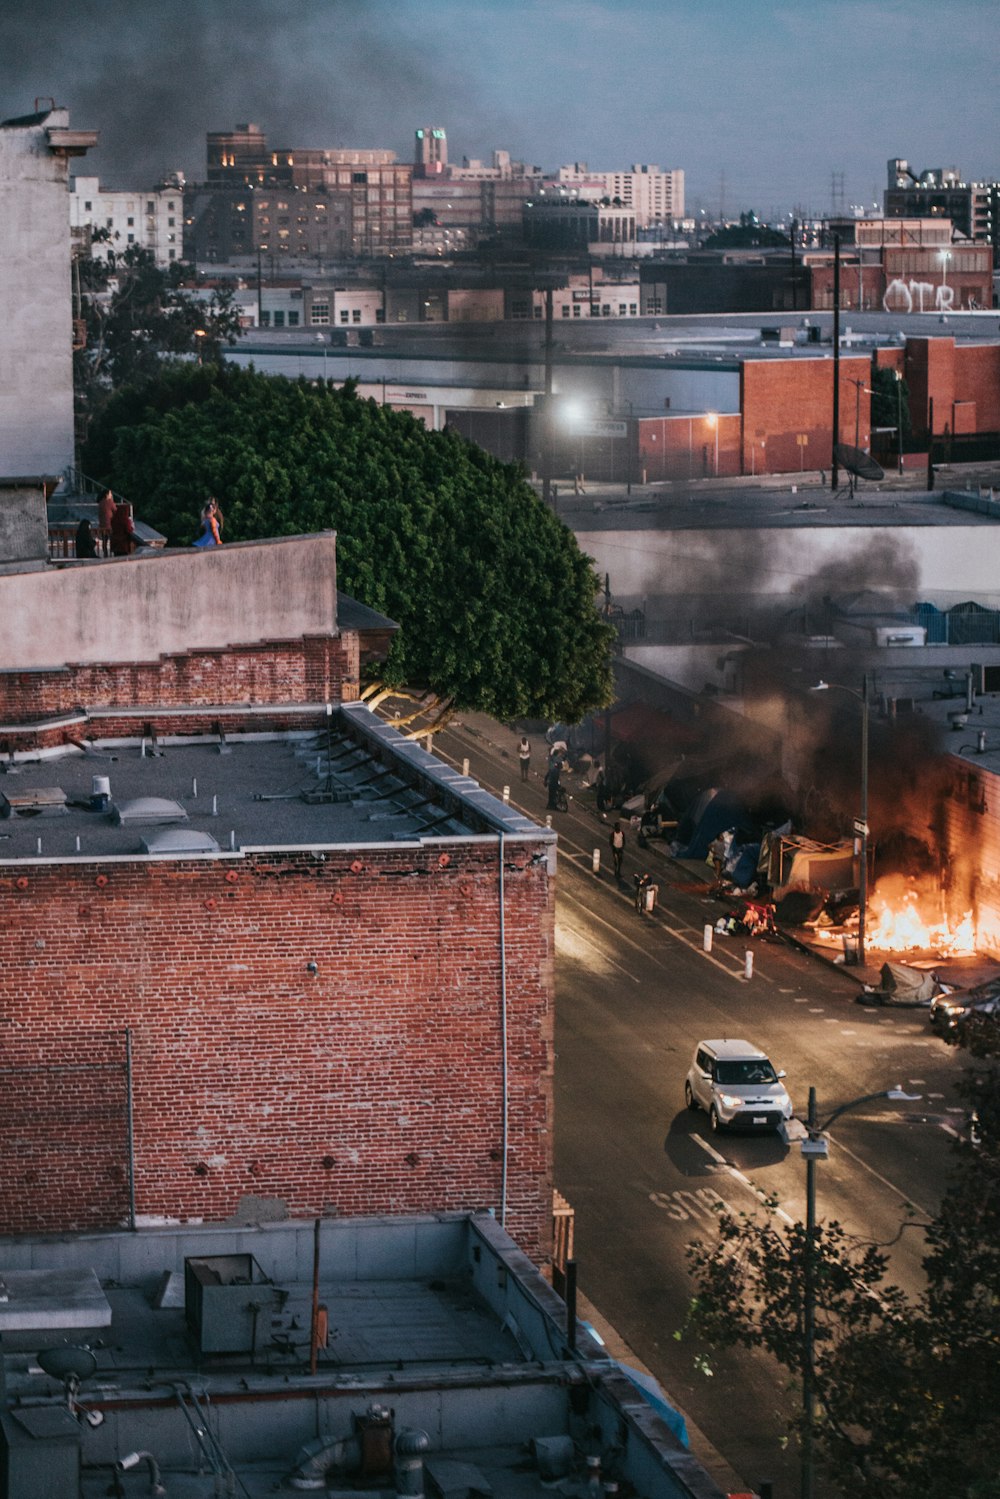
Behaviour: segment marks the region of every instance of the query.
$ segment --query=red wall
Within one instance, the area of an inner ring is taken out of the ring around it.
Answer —
[[[743,361],[741,377],[744,443],[743,472],[794,473],[802,470],[829,469],[832,459],[832,407],[834,363],[832,357],[820,359],[763,359]],[[858,446],[867,450],[870,439],[870,396],[865,392],[870,383],[870,358],[866,356],[840,357],[840,441],[854,446],[857,414]],[[855,381],[861,381],[861,396],[858,404]],[[802,434],[808,441],[800,448],[796,438]],[[750,447],[758,445],[752,461]]]
[[[170,1218],[220,1220],[235,1212],[244,1194],[279,1199],[293,1216],[499,1207],[503,1163],[497,845],[455,844],[450,851],[370,848],[319,858],[265,854],[233,860],[15,865],[0,868],[0,1232],[90,1230],[125,1220],[128,1209],[124,1027],[132,1031],[136,1212]],[[551,1222],[552,891],[541,846],[507,844],[504,877],[508,977],[509,1139],[508,1228],[529,1255],[548,1255]]]

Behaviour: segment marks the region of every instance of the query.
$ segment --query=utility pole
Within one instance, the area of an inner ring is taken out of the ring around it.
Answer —
[[[542,499],[547,508],[551,504],[552,428],[552,377],[553,291],[550,284],[545,291],[544,379],[544,403],[542,441]]]
[[[836,450],[839,442],[840,408],[840,235],[834,234],[833,322],[833,393],[832,426],[831,489],[834,493],[839,486],[839,470]]]

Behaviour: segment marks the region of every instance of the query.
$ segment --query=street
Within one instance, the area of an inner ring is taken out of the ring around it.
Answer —
[[[858,988],[849,976],[780,942],[717,936],[711,954],[703,952],[703,928],[726,909],[689,870],[672,862],[656,846],[646,854],[629,837],[621,883],[611,875],[607,828],[594,813],[592,797],[568,777],[570,811],[552,815],[560,840],[557,916],[555,1109],[555,1183],[575,1210],[579,1286],[660,1380],[668,1393],[747,1487],[771,1478],[776,1499],[798,1493],[798,1450],[782,1443],[795,1396],[769,1358],[738,1352],[710,1354],[705,1374],[704,1349],[687,1336],[678,1341],[692,1293],[684,1252],[694,1238],[711,1239],[720,1207],[753,1215],[770,1198],[785,1221],[805,1220],[805,1168],[797,1145],[786,1146],[778,1136],[710,1135],[706,1115],[684,1107],[683,1082],[697,1041],[714,1037],[742,1037],[765,1049],[785,1077],[798,1117],[805,1117],[809,1086],[816,1086],[820,1122],[846,1101],[901,1084],[919,1103],[876,1101],[836,1121],[828,1159],[817,1167],[818,1219],[840,1221],[849,1232],[887,1247],[894,1281],[912,1294],[921,1287],[922,1225],[934,1210],[945,1180],[951,1135],[961,1118],[951,1088],[961,1062],[930,1032],[925,1011],[871,1009],[853,1003]],[[527,787],[517,783],[514,735],[499,725],[488,734],[464,728],[438,737],[434,747],[448,758],[469,757],[471,773],[494,791],[509,783],[514,801],[544,821],[544,793],[537,772]],[[634,910],[632,875],[650,868],[660,887],[655,912],[641,917]],[[602,873],[592,873],[593,848],[601,848]],[[744,977],[746,950],[753,950],[753,977]],[[711,1468],[695,1437],[691,1446]]]

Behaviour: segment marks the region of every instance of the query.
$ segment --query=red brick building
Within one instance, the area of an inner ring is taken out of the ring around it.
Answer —
[[[554,838],[355,704],[360,660],[384,650],[390,622],[342,599],[330,627],[287,639],[196,645],[220,629],[249,634],[245,598],[228,597],[216,574],[212,615],[185,619],[191,646],[154,660],[129,660],[124,625],[105,616],[91,657],[6,673],[0,691],[1,799],[5,837],[0,846],[0,1232],[70,1231],[149,1221],[492,1208],[530,1255],[546,1258],[551,1224],[551,1109]],[[207,559],[243,578],[239,546],[204,560],[198,553],[83,565],[60,574],[72,618],[74,589],[103,587],[105,609],[117,574],[126,603],[138,581],[162,602],[162,570],[173,567],[190,603]],[[260,587],[281,591],[281,543],[251,558]],[[0,588],[50,590],[53,573],[0,578]],[[306,537],[288,555],[301,571]]]

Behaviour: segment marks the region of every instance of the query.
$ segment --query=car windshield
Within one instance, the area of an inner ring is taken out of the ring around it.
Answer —
[[[776,1074],[769,1060],[759,1060],[721,1061],[716,1062],[715,1075],[716,1081],[720,1084],[729,1086],[769,1084],[777,1081]]]

